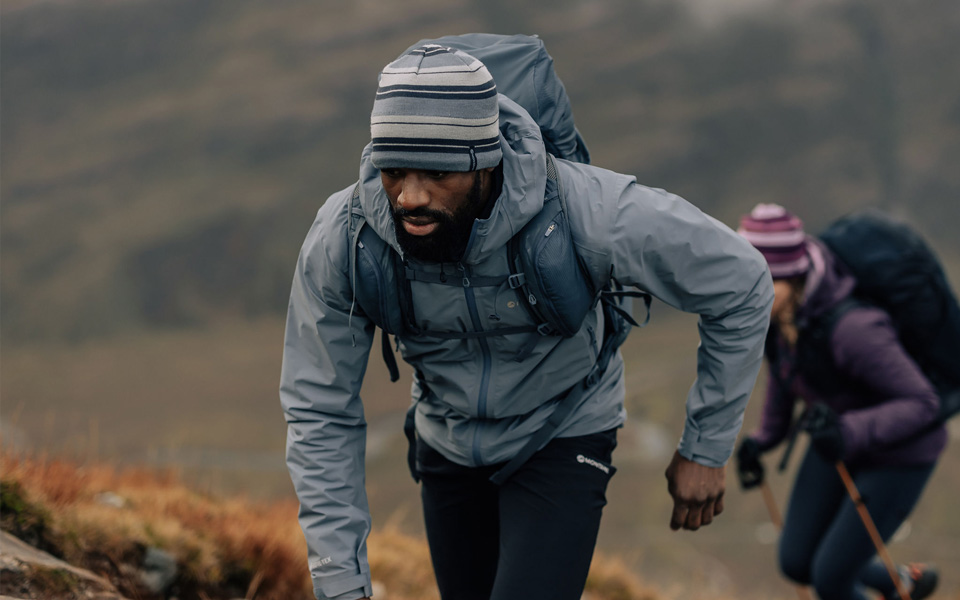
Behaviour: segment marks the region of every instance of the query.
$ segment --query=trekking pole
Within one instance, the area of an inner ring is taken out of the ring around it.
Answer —
[[[762,481],[760,485],[771,520],[778,529],[782,529],[783,525],[782,518],[779,511],[774,497],[769,485],[766,481]],[[799,600],[812,600],[808,586],[794,585]]]
[[[800,432],[803,428],[805,416],[802,414],[798,420],[792,424],[788,434],[787,444],[780,462],[778,466],[778,471],[782,473],[785,471],[787,467],[798,437]]]
[[[783,525],[782,518],[778,509],[770,487],[765,481],[761,483],[761,488],[768,511],[772,521],[777,528],[778,529],[782,529]]]
[[[848,494],[853,502],[867,531],[870,536],[877,551],[884,563],[895,585],[901,600],[910,600],[910,596],[903,585],[896,568],[891,558],[856,486],[845,465],[842,461],[837,461],[835,466],[847,490]]]

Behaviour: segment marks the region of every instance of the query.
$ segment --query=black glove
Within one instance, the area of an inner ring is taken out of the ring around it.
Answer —
[[[823,404],[817,404],[810,407],[807,411],[804,418],[804,429],[810,434],[813,447],[823,458],[832,463],[841,460],[844,454],[845,446],[837,413],[829,407]]]
[[[751,437],[746,437],[742,441],[736,453],[737,461],[737,469],[739,480],[743,489],[746,490],[759,486],[764,480],[764,467],[760,461],[761,451],[759,445],[755,439]]]

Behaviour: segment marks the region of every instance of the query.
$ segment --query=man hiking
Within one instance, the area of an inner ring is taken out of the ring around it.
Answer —
[[[430,43],[407,52],[382,71],[371,117],[372,140],[362,153],[358,182],[331,196],[320,209],[300,253],[289,304],[280,395],[288,426],[287,462],[301,505],[300,515],[317,599],[354,600],[372,595],[365,543],[371,526],[364,485],[365,422],[359,393],[377,324],[397,337],[399,352],[415,372],[410,423],[429,546],[441,596],[445,599],[580,598],[587,576],[610,477],[617,430],[624,422],[624,362],[610,341],[619,318],[604,290],[632,285],[681,310],[701,314],[697,378],[687,397],[687,422],[666,475],[674,504],[670,528],[696,530],[723,512],[724,474],[760,364],[773,295],[771,278],[761,255],[734,232],[675,195],[641,186],[632,177],[548,156],[540,124],[513,100],[500,94],[487,66],[466,52]]]

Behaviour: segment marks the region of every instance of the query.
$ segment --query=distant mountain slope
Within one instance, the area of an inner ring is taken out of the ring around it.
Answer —
[[[368,138],[368,116],[378,69],[417,38],[475,30],[538,32],[545,39],[573,101],[577,119],[599,165],[636,174],[642,182],[679,193],[729,224],[758,201],[788,201],[814,228],[847,210],[878,201],[918,223],[953,261],[960,253],[954,229],[960,221],[960,77],[960,14],[953,0],[928,0],[908,4],[834,0],[777,10],[774,2],[716,20],[692,17],[672,1],[557,2],[546,4],[420,0],[406,3],[235,0],[37,1],[4,2],[0,27],[2,93],[0,311],[5,342],[42,338],[79,339],[158,325],[194,326],[219,318],[283,312],[295,255],[313,214],[328,194],[352,183],[360,150]]]

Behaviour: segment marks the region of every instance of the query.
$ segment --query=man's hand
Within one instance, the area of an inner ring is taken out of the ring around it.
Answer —
[[[714,517],[723,511],[723,497],[725,490],[725,472],[723,467],[715,468],[705,466],[686,459],[676,451],[665,473],[668,483],[668,490],[674,501],[674,508],[669,526],[674,530],[683,529],[694,530],[711,523]]]

